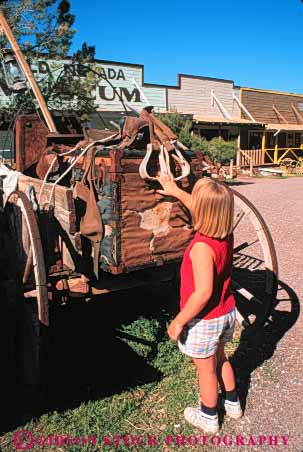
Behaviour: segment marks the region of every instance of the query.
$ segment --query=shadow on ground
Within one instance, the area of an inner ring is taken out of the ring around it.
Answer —
[[[165,287],[166,297],[159,296],[159,289],[149,287],[120,292],[98,297],[91,303],[84,305],[80,303],[68,306],[62,312],[53,312],[52,323],[57,326],[50,338],[49,354],[48,358],[51,363],[51,371],[48,370],[48,385],[47,390],[52,402],[47,404],[47,409],[64,409],[73,407],[84,401],[92,400],[118,393],[128,388],[156,381],[161,378],[162,374],[148,364],[145,359],[137,355],[122,339],[119,330],[122,324],[128,324],[141,317],[157,319],[161,324],[161,335],[165,332],[165,319],[162,314],[162,309],[167,309],[167,305],[171,298],[170,290]],[[50,366],[46,363],[45,370]]]
[[[229,186],[233,186],[250,185],[255,184],[255,182],[250,180],[240,180],[237,179],[233,180],[229,182],[227,180],[227,185]]]
[[[266,361],[272,357],[276,349],[278,343],[289,329],[293,326],[299,317],[300,309],[300,305],[299,300],[295,292],[287,285],[279,280],[278,295],[269,313],[268,319],[263,326],[258,327],[256,330],[247,329],[242,332],[238,348],[230,359],[237,377],[237,385],[243,409],[245,409],[247,395],[251,384],[251,375],[254,370],[262,365]],[[283,303],[287,301],[291,309],[288,311],[279,309],[279,295],[282,291],[287,294],[287,298],[283,298]]]
[[[1,427],[2,431],[10,430],[31,418],[53,410],[61,411],[74,408],[85,402],[100,399],[143,384],[159,381],[162,376],[161,372],[151,366],[144,358],[139,356],[124,340],[128,335],[120,331],[121,326],[132,322],[142,316],[147,319],[156,319],[159,323],[156,341],[152,345],[150,356],[156,353],[157,345],[166,335],[167,316],[173,315],[177,307],[177,294],[169,281],[160,285],[152,285],[113,293],[97,297],[88,303],[76,299],[64,306],[52,306],[51,311],[50,327],[42,330],[44,357],[41,376],[43,397],[39,400],[36,382],[26,384],[34,380],[33,373],[24,362],[24,355],[35,359],[34,351],[24,339],[28,333],[24,312],[19,313],[19,321],[17,326],[19,339],[17,347],[19,360],[23,361],[22,379],[18,370],[18,363],[6,369],[6,388],[2,388],[7,400],[4,408],[6,416]]]
[[[16,371],[7,370],[3,389],[2,409],[5,414],[3,430],[10,430],[34,416],[54,410],[60,411],[77,407],[84,402],[100,399],[143,384],[159,381],[162,377],[161,373],[150,365],[123,341],[123,335],[119,331],[122,324],[128,324],[142,316],[148,319],[157,319],[160,325],[158,336],[153,346],[155,351],[158,342],[166,337],[166,318],[175,314],[178,308],[178,295],[169,282],[160,286],[151,286],[118,292],[98,297],[90,303],[76,301],[65,306],[52,307],[51,320],[52,327],[48,330],[45,357],[42,368],[43,400],[39,404],[38,393],[32,388],[26,387]],[[299,315],[299,305],[298,298],[293,290],[285,284],[280,282],[280,286],[287,293],[291,307],[290,312],[280,311],[278,303],[274,303],[268,321],[256,331],[246,330],[242,333],[239,345],[231,360],[237,375],[239,392],[244,407],[251,380],[251,373],[274,354],[277,344],[286,332],[292,327]],[[24,323],[23,319],[16,327],[21,329]],[[35,405],[39,405],[39,411],[32,411]],[[14,389],[9,388],[13,383]]]

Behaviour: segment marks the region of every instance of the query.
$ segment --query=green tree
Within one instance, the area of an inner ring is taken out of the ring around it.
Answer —
[[[160,113],[159,117],[178,137],[183,144],[189,148],[193,148],[202,152],[208,155],[207,143],[205,139],[194,135],[192,135],[192,120],[188,119],[188,117],[181,115],[176,112],[171,112],[173,113],[161,114]]]
[[[165,114],[159,114],[159,118],[176,134],[181,142],[190,149],[201,152],[205,155],[208,155],[214,162],[218,162],[224,164],[229,164],[230,159],[236,159],[237,149],[237,144],[236,140],[226,142],[220,137],[213,138],[212,140],[208,141],[204,138],[192,133],[192,120],[189,119],[175,112],[171,113]]]
[[[25,52],[28,57],[37,56],[42,53],[49,57],[60,58],[67,55],[76,29],[72,28],[76,17],[70,13],[70,2],[67,0],[20,0],[16,2],[12,0],[2,0],[1,5],[2,9],[14,35]],[[4,44],[5,37],[2,37],[2,45]]]
[[[44,59],[56,60],[54,73],[49,73],[37,82],[50,108],[58,110],[63,109],[69,109],[81,111],[91,111],[93,107],[93,99],[91,94],[92,82],[92,75],[85,77],[81,76],[71,77],[66,74],[59,60],[67,56],[71,46],[73,37],[76,31],[73,27],[75,15],[71,13],[71,3],[67,0],[21,0],[17,2],[13,0],[2,0],[1,5],[6,18],[18,42],[30,64],[43,55]],[[8,110],[13,111],[31,112],[37,108],[37,104],[29,93],[11,96]],[[83,65],[94,58],[95,48],[83,42],[82,48],[75,53],[74,61]],[[7,47],[6,36],[2,36],[0,42],[2,48]]]
[[[98,81],[98,76],[91,69],[96,70],[93,60],[95,52],[95,46],[88,46],[86,42],[82,44],[82,49],[75,52],[72,62],[77,69],[75,73],[68,72],[63,69],[58,78],[55,79],[51,85],[51,89],[45,89],[45,96],[47,101],[51,108],[58,110],[69,110],[76,111],[85,116],[95,110],[93,91]],[[51,77],[47,80],[49,81]]]

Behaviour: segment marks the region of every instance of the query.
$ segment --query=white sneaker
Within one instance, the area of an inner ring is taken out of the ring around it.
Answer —
[[[232,418],[234,419],[238,419],[242,417],[243,416],[243,412],[240,403],[239,399],[235,402],[233,402],[226,400],[221,394],[218,399],[218,407],[223,409],[225,410],[227,415]]]
[[[184,416],[186,421],[198,429],[202,430],[206,433],[211,433],[216,434],[219,430],[218,415],[211,416],[204,413],[198,408],[187,407],[184,411]]]

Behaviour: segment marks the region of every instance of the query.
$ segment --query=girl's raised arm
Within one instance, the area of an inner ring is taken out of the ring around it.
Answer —
[[[162,176],[157,179],[162,187],[162,190],[157,190],[157,192],[163,195],[170,196],[172,196],[176,198],[183,203],[188,210],[190,210],[191,206],[191,194],[190,194],[179,188],[173,179],[168,175],[166,176]]]

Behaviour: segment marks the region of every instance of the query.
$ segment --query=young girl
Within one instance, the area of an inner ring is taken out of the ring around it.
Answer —
[[[233,219],[234,205],[233,194],[225,185],[218,183],[211,179],[201,179],[196,182],[191,195],[181,190],[169,176],[159,179],[163,189],[159,193],[177,198],[191,211],[195,235],[185,251],[181,267],[180,312],[170,324],[168,330],[168,334],[171,339],[178,342],[180,351],[192,358],[197,370],[200,390],[200,408],[187,407],[184,412],[185,419],[194,426],[210,433],[216,433],[219,429],[217,412],[218,392],[218,381],[221,387],[222,395],[220,402],[229,417],[238,418],[242,416],[242,412],[237,393],[233,369],[224,352],[224,344],[232,339],[235,323],[235,302],[231,289],[231,278],[233,254]]]

